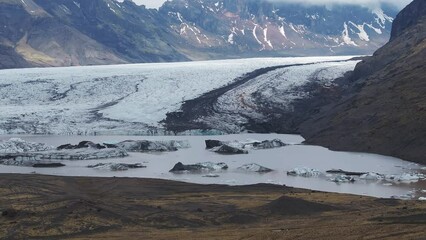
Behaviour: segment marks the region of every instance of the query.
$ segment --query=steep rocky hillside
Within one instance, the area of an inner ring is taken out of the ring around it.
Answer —
[[[127,62],[102,45],[73,28],[66,25],[60,22],[31,0],[26,0],[21,2],[11,1],[0,2],[0,21],[3,26],[0,30],[0,38],[1,54],[5,56],[0,62],[0,68],[35,66],[57,66],[80,65],[102,64],[117,63],[123,63]],[[7,61],[8,57],[12,61]]]
[[[118,55],[130,62],[157,62],[186,60],[186,58],[169,45],[174,44],[178,41],[177,37],[172,34],[167,27],[166,22],[155,10],[150,10],[138,6],[130,1],[118,2],[114,0],[61,0],[55,1],[35,0],[36,3],[56,19],[63,24],[71,27],[84,34],[100,44],[106,47]]]
[[[351,83],[347,87],[345,96],[336,104],[326,107],[310,121],[301,126],[301,130],[308,143],[319,144],[336,150],[363,151],[390,155],[426,164],[426,83],[425,70],[426,48],[426,2],[422,0],[415,0],[400,13],[399,13],[394,22],[391,41],[379,50],[371,57],[359,63],[350,78]]]

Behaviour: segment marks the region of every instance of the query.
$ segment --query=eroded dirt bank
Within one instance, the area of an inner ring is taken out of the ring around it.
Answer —
[[[416,201],[404,201],[310,191],[274,185],[260,185],[233,187],[220,185],[199,185],[161,180],[120,178],[84,178],[31,175],[1,174],[0,179],[0,208],[2,212],[0,219],[0,238],[8,239],[172,239],[337,239],[422,239],[426,234],[426,202]]]

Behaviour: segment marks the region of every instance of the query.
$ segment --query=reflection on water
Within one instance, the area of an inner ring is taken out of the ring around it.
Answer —
[[[69,176],[128,177],[157,178],[207,184],[213,183],[235,185],[262,183],[284,184],[288,186],[333,192],[348,193],[381,197],[387,197],[404,195],[416,189],[418,196],[426,194],[421,192],[426,188],[424,181],[416,183],[386,184],[382,182],[375,182],[359,180],[354,183],[346,183],[338,184],[329,181],[327,176],[308,178],[287,176],[286,172],[296,167],[306,167],[315,168],[323,172],[332,169],[342,169],[350,171],[369,172],[376,172],[384,174],[400,174],[406,172],[415,172],[420,171],[421,166],[395,158],[372,154],[341,152],[334,152],[318,146],[294,145],[281,148],[266,150],[251,150],[249,154],[239,155],[221,155],[205,150],[204,139],[233,140],[244,140],[251,139],[262,140],[278,138],[287,143],[296,144],[303,142],[303,138],[296,135],[260,134],[241,134],[237,135],[205,136],[157,136],[153,137],[121,136],[17,136],[28,141],[41,142],[56,146],[67,143],[75,144],[83,140],[112,143],[129,139],[168,140],[169,139],[188,140],[192,147],[188,149],[181,149],[177,152],[159,153],[131,153],[128,158],[96,160],[62,161],[67,167],[51,169],[36,169],[28,167],[0,166],[0,173],[34,173]],[[228,163],[229,169],[218,173],[218,178],[203,177],[205,174],[173,174],[168,171],[178,162],[188,164],[207,161]],[[85,166],[103,162],[132,163],[143,163],[147,168],[116,172],[88,168]],[[255,163],[276,170],[268,174],[246,173],[240,172],[235,169],[246,163]],[[7,140],[12,136],[0,136],[0,140]]]

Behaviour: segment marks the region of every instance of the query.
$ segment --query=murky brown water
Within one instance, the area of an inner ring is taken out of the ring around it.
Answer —
[[[167,136],[147,137],[125,136],[17,136],[28,141],[41,142],[56,146],[67,143],[77,143],[83,140],[89,140],[95,142],[107,142],[112,143],[128,139],[146,139],[161,140],[174,139],[189,140],[191,148],[168,153],[131,153],[128,158],[96,160],[64,161],[67,167],[51,169],[36,169],[29,167],[0,166],[0,173],[33,173],[69,176],[124,177],[158,178],[206,184],[215,183],[219,184],[240,185],[262,183],[284,184],[290,186],[324,191],[383,197],[399,196],[415,192],[415,197],[426,196],[426,180],[415,183],[386,183],[378,181],[370,181],[360,180],[353,183],[344,183],[338,184],[328,181],[329,176],[309,178],[287,176],[286,172],[296,167],[304,167],[315,168],[323,172],[330,169],[342,169],[350,171],[371,172],[376,172],[384,174],[399,174],[407,172],[421,172],[422,166],[390,157],[372,154],[343,152],[334,152],[318,146],[296,145],[267,150],[252,150],[249,154],[241,155],[221,155],[205,150],[204,139],[233,140],[244,140],[251,139],[262,140],[278,138],[287,143],[299,143],[303,141],[302,137],[295,135],[257,134],[240,134],[238,135],[208,136],[185,136],[171,137]],[[206,174],[175,174],[168,172],[178,161],[187,164],[207,161],[227,163],[229,167],[228,171],[219,172],[220,177],[214,178],[202,177]],[[92,169],[85,166],[101,162],[142,163],[148,168],[116,172]],[[268,174],[246,173],[235,170],[245,163],[255,163],[276,170]],[[0,140],[7,140],[12,136],[0,136]]]

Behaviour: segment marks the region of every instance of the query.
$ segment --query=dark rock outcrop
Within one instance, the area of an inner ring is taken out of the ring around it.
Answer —
[[[314,116],[300,127],[300,131],[305,138],[307,143],[321,145],[336,150],[359,151],[376,153],[398,157],[403,159],[420,163],[426,163],[426,81],[425,74],[426,44],[426,13],[424,0],[415,0],[398,14],[394,22],[394,28],[391,41],[379,50],[372,56],[359,63],[349,78],[349,82],[345,87],[344,93],[336,103],[324,107]]]

